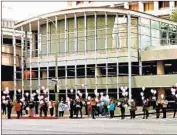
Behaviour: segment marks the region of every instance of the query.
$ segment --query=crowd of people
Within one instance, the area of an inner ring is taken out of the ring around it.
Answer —
[[[16,101],[8,100],[2,102],[2,114],[7,116],[8,119],[12,118],[11,117],[12,112],[12,108],[14,108],[16,112],[18,120],[21,116],[25,115],[29,115],[27,116],[32,117],[36,116],[43,117],[47,117],[49,113],[51,117],[55,117],[55,114],[56,106],[58,111],[59,117],[64,117],[65,112],[68,111],[71,119],[80,117],[81,119],[84,115],[91,116],[94,120],[96,115],[97,116],[103,116],[112,118],[116,115],[114,115],[116,108],[119,108],[121,113],[121,119],[124,119],[126,110],[128,107],[130,114],[130,118],[133,119],[136,117],[136,112],[138,109],[136,103],[133,99],[129,100],[126,98],[122,98],[124,99],[118,101],[108,97],[109,96],[104,96],[100,97],[92,97],[94,98],[88,97],[87,99],[79,98],[67,98],[65,101],[63,97],[60,100],[57,104],[53,101],[48,101],[44,99],[39,101],[34,101],[33,99],[27,100],[21,100],[17,99]],[[166,118],[167,108],[168,102],[165,98],[161,100],[157,100],[154,108],[156,111],[156,118],[160,117],[161,110],[163,114],[163,118]],[[143,119],[148,119],[149,115],[150,104],[150,100],[148,98],[144,99],[142,103]],[[175,98],[174,107],[173,106],[174,113],[173,117],[175,118],[177,107],[177,98]],[[84,112],[85,114],[82,113]]]

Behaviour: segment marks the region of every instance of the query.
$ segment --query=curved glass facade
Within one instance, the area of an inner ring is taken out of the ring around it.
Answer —
[[[32,36],[32,41],[36,42],[36,46],[31,42],[29,43],[30,47],[24,50],[25,53],[34,50],[38,50],[34,58],[30,52],[30,56],[26,58],[24,63],[26,70],[36,73],[36,77],[31,76],[29,79],[29,86],[22,86],[31,91],[39,88],[43,85],[52,90],[54,84],[50,82],[52,78],[58,78],[60,81],[59,89],[67,95],[68,89],[80,90],[86,93],[93,93],[96,88],[106,94],[110,92],[113,96],[118,98],[121,95],[120,86],[126,86],[130,88],[136,88],[136,82],[131,81],[132,76],[146,75],[150,72],[155,76],[157,73],[156,65],[150,65],[150,71],[149,69],[148,60],[143,63],[141,55],[143,51],[149,50],[155,47],[157,48],[163,46],[177,44],[177,36],[176,25],[166,24],[164,20],[158,20],[158,18],[146,15],[141,15],[141,16],[130,14],[116,13],[101,11],[96,12],[94,11],[89,11],[84,14],[84,12],[65,14],[51,18],[55,21],[48,20],[48,23],[44,23],[38,26],[36,30],[38,34],[31,32],[38,37]],[[153,61],[150,64],[158,63]],[[24,81],[23,79],[19,78],[18,80]],[[18,71],[23,74],[24,71]],[[140,79],[141,83],[143,84],[142,80]]]

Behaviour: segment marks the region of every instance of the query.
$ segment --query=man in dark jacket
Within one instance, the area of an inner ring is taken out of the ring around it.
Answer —
[[[78,118],[78,113],[80,113],[82,119],[82,105],[83,107],[82,102],[79,98],[76,102],[76,118]]]
[[[123,102],[121,102],[120,107],[121,115],[121,119],[124,119],[125,117],[125,105],[124,107],[125,103]]]
[[[147,99],[143,100],[143,113],[144,111],[143,115],[143,119],[146,119],[144,118],[148,119],[149,113],[149,101],[150,100]]]
[[[10,119],[11,117],[12,108],[13,106],[12,101],[8,100],[7,107],[7,118]]]
[[[73,99],[71,99],[70,106],[70,118],[73,118],[74,108],[75,108],[75,104]]]

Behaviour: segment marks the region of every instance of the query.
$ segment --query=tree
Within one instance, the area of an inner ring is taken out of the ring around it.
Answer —
[[[177,22],[177,9],[175,9],[172,13],[172,14],[170,18],[171,21]]]

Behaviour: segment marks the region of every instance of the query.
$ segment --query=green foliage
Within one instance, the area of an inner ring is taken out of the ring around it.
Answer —
[[[170,20],[176,22],[177,22],[177,9],[175,9],[172,13]]]
[[[122,102],[120,103],[124,102],[124,103],[128,101],[128,99],[126,98],[122,98],[114,100],[114,103],[117,104],[118,102]]]

